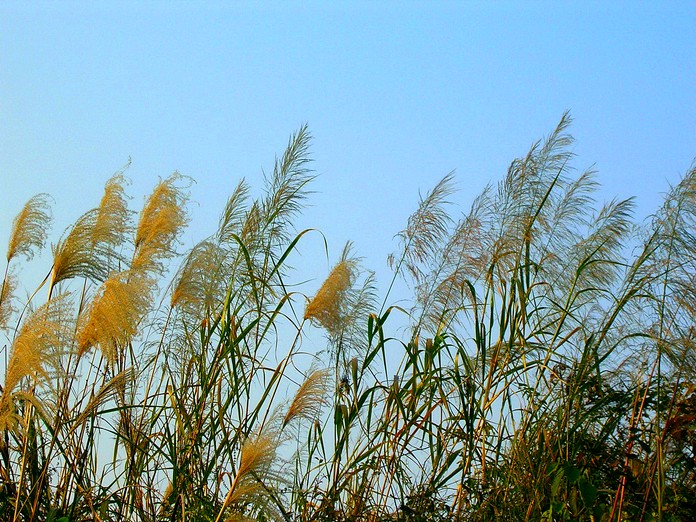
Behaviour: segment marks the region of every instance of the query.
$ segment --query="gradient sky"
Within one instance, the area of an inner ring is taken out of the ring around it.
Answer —
[[[308,240],[303,253],[318,286],[349,238],[377,275],[383,290],[389,282],[385,256],[397,247],[393,239],[417,204],[418,196],[455,168],[460,189],[455,199],[465,209],[485,184],[500,180],[512,160],[553,130],[565,110],[572,111],[577,169],[596,166],[604,198],[636,196],[639,217],[648,216],[659,204],[660,196],[688,170],[696,156],[696,2],[499,2],[254,2],[243,3],[135,2],[4,2],[0,4],[0,239],[4,249],[13,217],[32,194],[48,191],[55,199],[52,241],[80,214],[98,204],[105,181],[131,157],[133,207],[139,209],[144,196],[158,180],[176,170],[194,178],[192,220],[183,248],[213,232],[226,198],[242,176],[260,189],[263,171],[270,171],[292,132],[307,122],[313,135],[314,196],[297,227],[322,229],[329,243],[330,260],[325,259],[318,236]]]

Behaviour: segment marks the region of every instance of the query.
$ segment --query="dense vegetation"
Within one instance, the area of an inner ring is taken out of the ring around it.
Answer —
[[[45,281],[20,291],[18,263],[32,258],[45,244],[51,216],[46,194],[32,198],[14,221],[0,297],[0,325],[6,337],[0,394],[0,520],[80,521],[85,520],[297,520],[693,520],[696,516],[696,169],[691,169],[645,225],[635,224],[631,199],[597,205],[594,173],[573,171],[566,115],[555,131],[511,165],[503,180],[485,189],[461,217],[453,215],[453,176],[446,176],[421,202],[409,220],[389,261],[397,281],[413,289],[413,307],[389,307],[390,295],[377,296],[375,281],[348,246],[313,298],[298,293],[288,263],[308,232],[292,228],[312,181],[306,127],[296,132],[268,179],[264,195],[254,200],[244,180],[232,192],[215,232],[178,260],[175,251],[186,220],[186,179],[176,173],[158,184],[137,217],[128,208],[123,171],[109,179],[100,205],[84,214],[53,247],[53,262]],[[306,336],[326,335],[327,350],[320,354],[307,353]],[[396,370],[393,354],[404,354]]]

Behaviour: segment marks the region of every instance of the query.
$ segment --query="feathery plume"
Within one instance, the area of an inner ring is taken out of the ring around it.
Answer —
[[[71,321],[69,312],[71,307],[66,295],[62,294],[51,299],[39,308],[26,319],[12,345],[5,377],[5,383],[0,401],[0,431],[10,428],[15,425],[16,421],[12,397],[15,390],[23,379],[29,377],[37,381],[47,377],[46,364],[55,357],[70,334]]]
[[[114,262],[124,261],[117,250],[125,241],[125,235],[129,228],[129,215],[124,188],[126,181],[122,174],[117,173],[106,184],[104,194],[98,207],[87,212],[80,217],[73,226],[67,236],[54,247],[53,285],[63,280],[78,277],[86,277],[98,283],[106,280],[113,268]]]
[[[94,281],[103,282],[108,276],[108,269],[106,264],[102,262],[103,257],[108,257],[108,250],[103,250],[102,245],[93,243],[93,230],[98,212],[95,208],[80,216],[65,238],[60,240],[53,248],[54,261],[53,265],[52,286],[62,281],[77,277],[85,277]]]
[[[311,137],[307,125],[303,125],[290,139],[287,147],[281,159],[276,161],[273,174],[267,182],[267,195],[262,204],[265,231],[272,240],[284,240],[293,217],[299,212],[302,203],[309,193],[306,187],[313,177],[307,165],[312,161],[308,153]]]
[[[105,185],[104,194],[100,202],[92,232],[92,243],[102,242],[114,247],[122,245],[130,228],[130,214],[124,187],[127,182],[121,171],[110,178]],[[129,165],[129,162],[124,169]]]
[[[338,333],[344,324],[343,311],[343,304],[346,293],[350,288],[354,280],[355,260],[345,257],[345,250],[344,256],[332,270],[314,297],[306,306],[304,318],[315,321],[332,334]]]
[[[420,282],[424,275],[421,266],[430,259],[437,257],[437,253],[448,233],[452,221],[446,210],[448,198],[454,191],[454,173],[450,172],[427,194],[425,198],[421,198],[418,208],[408,219],[407,228],[398,234],[401,240],[403,250],[397,261],[397,256],[391,254],[388,259],[391,268],[397,272],[401,271],[400,262],[404,261],[409,272],[416,282]]]
[[[99,346],[106,359],[114,364],[118,359],[119,351],[128,344],[137,331],[138,326],[149,306],[152,280],[131,272],[124,272],[111,276],[103,285],[82,316],[77,332],[78,354],[82,355],[92,347]]]
[[[215,293],[222,265],[224,253],[218,245],[210,241],[202,241],[192,249],[178,271],[175,284],[170,303],[171,307],[177,307],[191,313],[196,314],[214,307],[217,297]]]
[[[7,258],[8,264],[16,255],[23,254],[28,260],[33,258],[36,249],[42,249],[45,243],[48,228],[51,222],[51,216],[48,202],[49,196],[46,194],[38,194],[29,199],[21,211],[14,219],[7,254]]]
[[[232,239],[232,234],[240,234],[245,222],[245,208],[249,192],[249,186],[243,178],[239,183],[230,197],[221,216],[216,239],[221,243],[229,243]]]
[[[244,486],[249,482],[256,482],[254,475],[262,477],[271,466],[275,458],[278,442],[277,438],[271,434],[262,434],[253,440],[245,442],[241,449],[241,453],[239,467],[235,479],[235,484],[237,487]],[[233,502],[240,495],[236,495],[232,497]]]
[[[162,271],[162,260],[174,255],[173,246],[187,220],[185,208],[186,194],[177,184],[183,177],[176,172],[168,178],[160,182],[149,197],[140,215],[135,238],[135,251],[131,269],[142,271]]]
[[[244,221],[241,227],[239,237],[247,250],[253,259],[257,253],[264,251],[264,243],[265,237],[263,233],[263,215],[260,203],[258,201],[254,201],[245,213]],[[233,268],[237,268],[236,264],[243,258],[239,254],[233,261],[234,265]]]
[[[13,273],[8,272],[3,280],[1,289],[0,290],[0,330],[7,328],[10,318],[15,311],[15,308],[13,303],[14,299],[14,292],[17,284],[16,279]]]
[[[326,404],[327,400],[326,396],[330,382],[331,374],[328,369],[317,369],[308,376],[299,388],[283,420],[282,426],[283,428],[295,419],[300,418],[309,420],[313,420],[318,417],[322,406]]]
[[[264,481],[275,477],[271,470],[277,451],[280,440],[275,432],[271,431],[270,433],[262,433],[252,440],[248,440],[242,445],[238,469],[229,491],[225,499],[221,510],[217,518],[217,522],[221,520],[224,513],[230,505],[251,502],[259,505],[267,495],[267,486]]]

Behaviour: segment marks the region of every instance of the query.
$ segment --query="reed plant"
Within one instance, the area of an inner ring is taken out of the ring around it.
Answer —
[[[187,223],[188,178],[176,173],[158,183],[138,214],[129,208],[127,165],[107,182],[101,202],[78,219],[52,247],[52,265],[41,283],[24,287],[18,263],[31,260],[45,246],[51,217],[49,196],[30,198],[13,223],[0,296],[0,327],[5,337],[0,394],[0,521],[194,521],[269,520],[288,521],[603,520],[692,520],[696,514],[696,356],[694,339],[696,252],[696,169],[691,168],[646,224],[635,222],[632,199],[598,202],[599,187],[594,171],[574,171],[567,113],[553,132],[512,163],[500,183],[488,186],[461,215],[453,172],[420,199],[389,259],[394,276],[381,296],[374,277],[348,243],[323,283],[303,293],[290,266],[299,246],[313,230],[296,230],[293,225],[311,191],[310,134],[305,126],[293,134],[256,199],[244,179],[231,192],[216,229],[187,252],[179,252],[181,235]],[[412,290],[410,304],[390,307],[391,291],[399,285]],[[327,348],[317,354],[306,347],[322,337]]]

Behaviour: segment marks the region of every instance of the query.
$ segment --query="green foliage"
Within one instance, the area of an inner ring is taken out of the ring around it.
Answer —
[[[176,173],[158,184],[139,215],[128,209],[123,171],[108,181],[100,206],[85,213],[56,245],[50,274],[23,303],[17,295],[16,254],[31,258],[44,243],[50,216],[47,196],[33,197],[15,221],[0,298],[0,326],[7,337],[0,395],[0,520],[293,521],[596,520],[692,520],[696,515],[696,353],[694,341],[696,302],[696,169],[691,169],[645,226],[633,222],[631,200],[597,203],[594,173],[572,171],[567,114],[552,134],[511,165],[500,184],[487,187],[459,220],[453,214],[454,178],[450,173],[425,196],[399,236],[399,248],[390,258],[394,277],[378,309],[374,278],[348,246],[312,299],[293,290],[289,261],[308,231],[295,231],[292,225],[310,192],[309,134],[305,126],[293,135],[257,200],[243,180],[233,191],[215,230],[174,264],[178,236],[186,222],[186,179]],[[390,288],[403,282],[414,291],[411,307],[388,307]],[[305,338],[325,334],[327,349],[319,354],[306,353]],[[48,299],[42,303],[37,291],[48,284]]]

